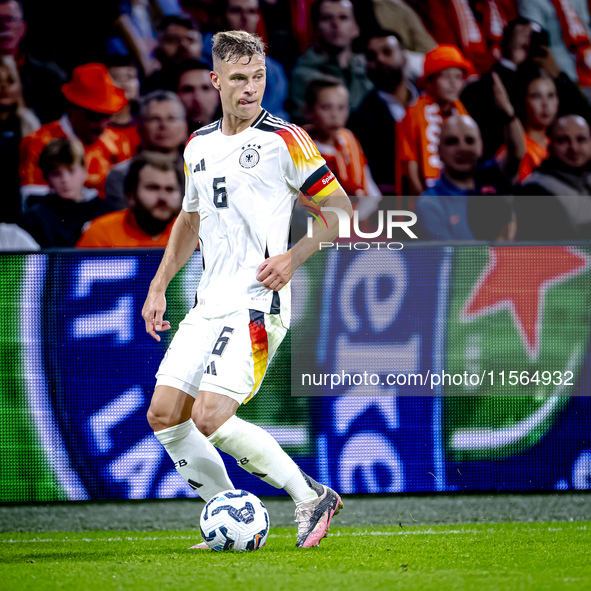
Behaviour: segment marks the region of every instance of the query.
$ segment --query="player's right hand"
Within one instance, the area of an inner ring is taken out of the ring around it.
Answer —
[[[143,307],[142,316],[145,322],[146,332],[156,340],[161,342],[161,338],[156,331],[166,331],[171,328],[170,323],[162,319],[166,308],[166,301],[164,293],[158,292],[154,293],[150,290]]]

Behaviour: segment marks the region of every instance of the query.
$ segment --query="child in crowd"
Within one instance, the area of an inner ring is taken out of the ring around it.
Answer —
[[[472,65],[454,45],[439,45],[425,55],[424,73],[417,83],[425,89],[424,94],[408,109],[404,118],[397,126],[396,188],[398,195],[411,196],[419,196],[439,178],[441,169],[438,153],[439,138],[442,122],[454,114],[468,114],[459,99],[466,78],[473,70]]]
[[[84,224],[94,218],[110,211],[104,200],[98,197],[97,191],[84,186],[87,175],[84,146],[79,141],[62,138],[50,142],[43,150],[39,160],[39,165],[50,188],[50,194],[45,196],[30,196],[25,205],[22,225],[43,248],[75,246]]]
[[[343,83],[337,78],[325,77],[311,81],[307,87],[305,96],[309,131],[328,167],[333,172],[348,195],[354,198],[354,208],[359,211],[359,219],[364,220],[376,210],[381,198],[381,194],[371,175],[367,161],[359,142],[353,133],[345,127],[349,114],[349,92]]]

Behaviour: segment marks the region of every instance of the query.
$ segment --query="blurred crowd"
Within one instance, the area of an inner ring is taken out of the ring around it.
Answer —
[[[359,220],[370,228],[382,206],[416,212],[415,233],[423,240],[566,241],[591,239],[591,2],[587,0],[109,0],[82,2],[75,0],[0,0],[0,249],[26,250],[61,247],[131,247],[164,246],[181,205],[184,188],[182,151],[190,133],[221,117],[218,92],[210,84],[212,36],[219,30],[243,30],[260,35],[267,45],[267,86],[262,106],[273,114],[306,129],[353,202]]]

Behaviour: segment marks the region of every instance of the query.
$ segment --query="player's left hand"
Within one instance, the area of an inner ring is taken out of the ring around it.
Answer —
[[[274,291],[278,291],[284,287],[291,279],[291,254],[288,250],[286,253],[267,258],[259,267],[257,271],[256,279],[264,285],[265,287]]]

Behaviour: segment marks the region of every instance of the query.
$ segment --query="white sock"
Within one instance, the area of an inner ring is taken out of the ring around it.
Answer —
[[[276,488],[284,488],[292,498],[296,504],[316,499],[318,495],[310,488],[297,465],[270,434],[260,427],[241,419],[234,415],[220,427],[208,438],[210,442],[223,451],[234,457],[242,468]]]
[[[173,461],[176,469],[192,488],[197,491],[200,496],[206,503],[219,492],[235,488],[229,478],[223,461],[218,452],[203,434],[199,432],[191,419],[183,423],[154,433],[166,450]]]

